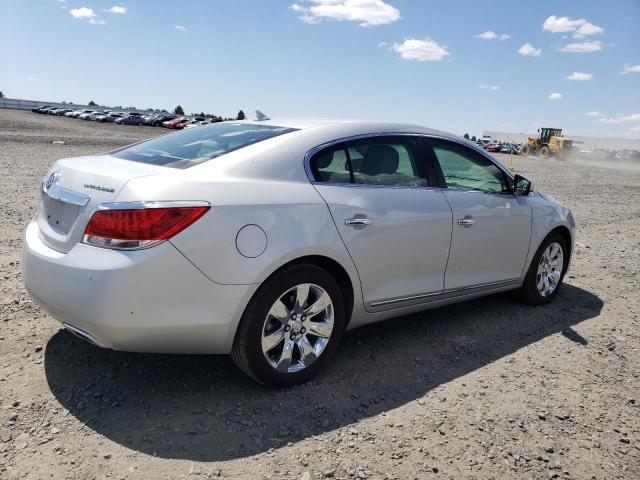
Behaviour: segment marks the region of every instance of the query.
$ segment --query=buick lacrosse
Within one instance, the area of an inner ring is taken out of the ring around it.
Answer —
[[[39,211],[25,232],[23,271],[27,290],[69,331],[99,346],[124,351],[182,353],[230,353],[239,368],[264,385],[285,386],[307,381],[331,358],[345,329],[510,289],[530,304],[545,304],[557,296],[573,250],[575,225],[570,210],[546,194],[534,191],[530,181],[511,172],[481,148],[457,136],[413,125],[351,121],[263,119],[259,121],[224,122],[170,134],[100,155],[58,160],[43,180]]]

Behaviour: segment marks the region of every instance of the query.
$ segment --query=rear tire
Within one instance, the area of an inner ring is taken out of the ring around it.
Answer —
[[[313,264],[297,263],[285,267],[271,275],[258,289],[247,306],[238,326],[232,350],[232,358],[238,367],[261,384],[273,387],[287,387],[306,382],[313,378],[333,356],[346,325],[346,315],[343,296],[338,283],[327,271]],[[312,306],[323,309],[313,313]],[[322,336],[312,332],[321,332]]]
[[[561,287],[568,263],[569,257],[569,251],[565,239],[557,232],[552,232],[541,244],[532,260],[521,288],[515,291],[517,298],[531,305],[543,305],[553,301]],[[554,247],[560,247],[559,258],[558,253],[554,251]]]

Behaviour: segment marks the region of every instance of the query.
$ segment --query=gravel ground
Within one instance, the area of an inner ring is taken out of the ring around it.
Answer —
[[[638,278],[640,267],[640,172],[547,160],[514,158],[515,169],[535,182],[536,186],[571,206],[579,227],[572,269],[556,301],[546,307],[530,308],[503,294],[364,327],[346,334],[334,360],[316,382],[283,391],[264,390],[241,374],[226,356],[175,356],[120,353],[96,348],[68,334],[28,297],[22,284],[20,257],[22,232],[35,211],[39,185],[48,167],[58,158],[95,153],[163,133],[160,129],[106,125],[0,109],[0,449],[0,478],[120,478],[381,479],[482,478],[640,479],[640,344]]]

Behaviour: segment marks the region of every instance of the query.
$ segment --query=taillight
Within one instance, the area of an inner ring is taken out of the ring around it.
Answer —
[[[118,208],[117,204],[113,204],[95,212],[92,216],[84,232],[83,243],[106,248],[131,250],[136,249],[148,248],[172,237],[192,224],[210,209],[210,205],[170,206],[156,206],[152,203],[138,208]]]

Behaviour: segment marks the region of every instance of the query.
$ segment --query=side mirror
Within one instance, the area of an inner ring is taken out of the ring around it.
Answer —
[[[533,188],[531,181],[524,177],[518,174],[516,174],[514,178],[513,185],[513,194],[525,196],[529,195]]]

